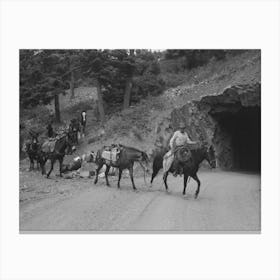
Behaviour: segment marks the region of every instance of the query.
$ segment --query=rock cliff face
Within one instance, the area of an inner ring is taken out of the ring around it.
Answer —
[[[205,96],[198,101],[189,102],[180,108],[173,110],[170,116],[159,123],[156,130],[158,137],[156,143],[157,147],[166,146],[173,132],[177,129],[180,122],[185,122],[189,134],[192,139],[214,145],[217,159],[217,165],[223,169],[235,169],[260,171],[260,150],[261,126],[260,122],[261,94],[261,87],[260,83],[254,83],[252,84],[242,84],[230,86],[223,90],[221,94]]]

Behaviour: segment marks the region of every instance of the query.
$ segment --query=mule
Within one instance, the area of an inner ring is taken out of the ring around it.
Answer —
[[[48,173],[47,172],[47,177],[48,179],[53,169],[54,164],[57,159],[59,162],[60,177],[62,177],[63,165],[63,160],[65,155],[67,154],[71,154],[75,151],[75,147],[69,135],[69,133],[64,133],[59,139],[55,140],[55,142],[53,150],[46,151],[44,148],[48,148],[48,146],[50,142],[46,141],[42,146],[42,150],[40,156],[40,161],[43,175],[46,174],[45,165],[46,161],[49,159],[51,162],[51,167]]]
[[[195,149],[190,150],[191,156],[184,162],[180,162],[183,172],[184,178],[183,182],[184,182],[182,195],[185,195],[187,183],[189,177],[193,178],[197,183],[197,188],[195,194],[195,198],[197,198],[199,194],[200,190],[201,183],[197,175],[200,165],[205,159],[209,164],[211,168],[216,168],[216,161],[214,149],[212,145],[210,146],[203,145]],[[163,160],[164,152],[155,156],[153,163],[153,172],[151,180],[151,184],[159,171],[163,166]],[[170,168],[163,175],[163,180],[165,185],[166,191],[168,191],[167,178],[169,173],[175,172],[174,165],[176,164],[173,162]]]
[[[35,160],[37,164],[37,169],[39,169],[39,157],[40,145],[38,139],[38,134],[36,134],[31,136],[32,138],[32,139],[28,141],[25,145],[25,150],[29,158],[30,162],[30,164],[29,171],[34,170],[34,164]]]
[[[118,183],[117,185],[120,189],[120,182],[122,175],[123,169],[128,169],[130,177],[132,184],[133,190],[137,190],[134,182],[133,171],[134,162],[138,162],[141,166],[143,168],[144,172],[148,171],[149,167],[149,160],[148,155],[144,152],[135,148],[120,145],[120,151],[118,160],[115,162],[109,161],[101,157],[103,149],[97,151],[94,161],[97,165],[96,173],[96,177],[94,183],[95,185],[98,181],[98,175],[100,171],[104,164],[106,165],[105,175],[106,181],[106,186],[110,186],[108,179],[108,174],[111,166],[119,169]]]

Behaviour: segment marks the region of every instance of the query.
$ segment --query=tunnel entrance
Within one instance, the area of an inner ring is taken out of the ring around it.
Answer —
[[[260,172],[261,168],[261,112],[259,106],[249,107],[244,107],[239,104],[235,104],[236,106],[229,108],[224,108],[220,112],[216,112],[211,114],[217,123],[216,129],[213,141],[217,149],[217,157],[219,166],[225,169],[249,171]]]

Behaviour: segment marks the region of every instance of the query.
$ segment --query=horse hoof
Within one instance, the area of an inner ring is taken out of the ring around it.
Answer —
[[[110,187],[112,186],[108,184],[105,186]]]

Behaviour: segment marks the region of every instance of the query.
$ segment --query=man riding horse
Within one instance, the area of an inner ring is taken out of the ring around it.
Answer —
[[[177,176],[179,173],[181,176],[182,172],[182,165],[181,167],[180,162],[178,159],[178,153],[180,150],[180,148],[184,147],[188,144],[197,144],[197,142],[191,140],[187,132],[186,131],[186,127],[185,125],[182,121],[179,125],[179,130],[175,131],[175,132],[170,140],[170,147],[171,147],[170,151],[165,154],[164,159],[164,160],[168,161],[168,165],[169,167],[173,164],[175,171],[172,175]]]

